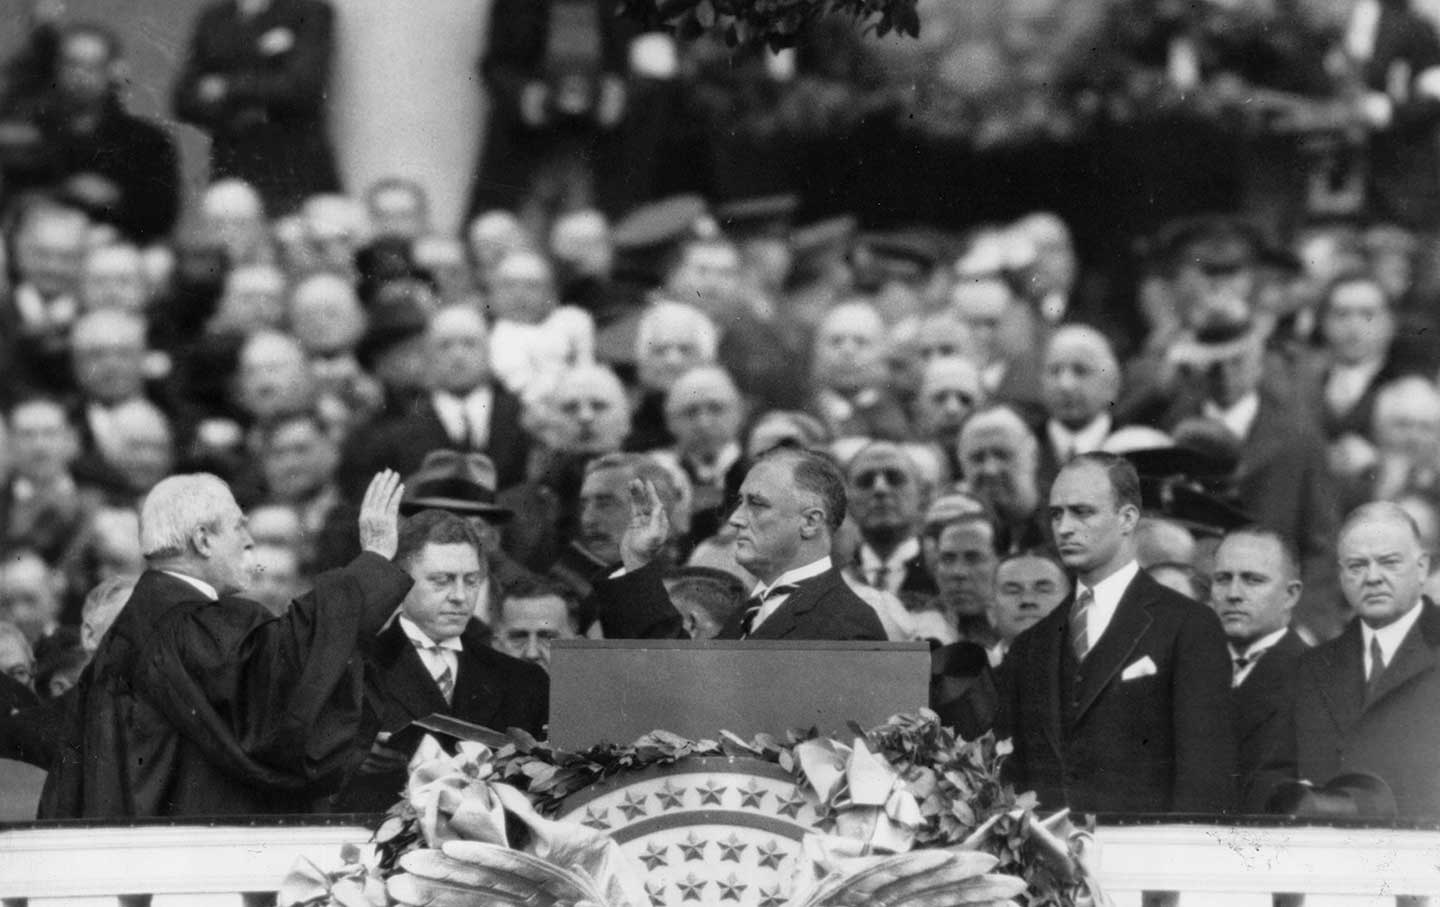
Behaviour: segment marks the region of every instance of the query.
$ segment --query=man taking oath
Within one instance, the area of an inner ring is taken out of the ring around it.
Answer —
[[[354,755],[363,699],[357,643],[374,635],[406,596],[413,581],[407,572],[389,563],[397,548],[399,504],[403,490],[396,473],[377,474],[366,492],[358,521],[363,552],[347,566],[318,576],[314,590],[277,617],[260,604],[241,597],[252,569],[254,547],[245,518],[225,483],[209,474],[176,475],[156,484],[141,508],[141,540],[148,568],[80,679],[72,722],[41,799],[41,818],[98,818],[305,813],[317,799],[336,790]]]

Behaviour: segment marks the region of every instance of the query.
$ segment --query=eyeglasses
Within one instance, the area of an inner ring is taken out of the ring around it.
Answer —
[[[935,391],[928,396],[933,405],[940,405],[951,399],[956,399],[962,406],[969,407],[975,405],[975,397],[965,391],[944,389]]]
[[[868,470],[858,473],[855,478],[855,483],[858,488],[865,490],[873,489],[882,477],[887,486],[893,488],[903,487],[909,483],[910,477],[904,471],[894,468]]]

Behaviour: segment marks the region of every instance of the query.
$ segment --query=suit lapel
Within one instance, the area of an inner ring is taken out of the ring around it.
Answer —
[[[1347,733],[1359,716],[1364,706],[1364,671],[1361,635],[1358,619],[1352,621],[1333,645],[1324,647],[1320,657],[1326,666],[1319,676],[1319,694],[1338,731]]]
[[[493,728],[492,723],[501,703],[501,694],[492,681],[485,662],[485,652],[479,648],[485,646],[477,625],[472,622],[463,635],[464,650],[459,653],[456,684],[450,711],[454,716],[471,723],[478,724],[503,732],[505,728]]]
[[[1082,668],[1075,721],[1080,721],[1115,675],[1120,672],[1152,621],[1147,609],[1148,597],[1144,588],[1149,578],[1142,572],[1131,581],[1122,597],[1114,614],[1095,646],[1088,655]]]
[[[448,712],[449,708],[432,676],[425,666],[415,648],[397,621],[381,634],[377,663],[381,672],[382,697],[395,703],[411,721],[438,712]]]
[[[1438,663],[1435,648],[1440,642],[1440,614],[1425,601],[1418,607],[1425,608],[1416,624],[1405,637],[1396,651],[1392,662],[1380,676],[1373,696],[1367,700],[1366,709],[1377,703],[1418,675],[1434,669]]]
[[[751,634],[750,639],[783,639],[795,630],[799,617],[815,607],[822,596],[836,583],[845,583],[838,571],[833,567],[814,579],[801,582],[797,590]]]
[[[1035,629],[1037,636],[1036,654],[1040,676],[1041,688],[1046,706],[1043,724],[1044,733],[1054,752],[1055,757],[1064,762],[1064,739],[1060,681],[1060,672],[1064,657],[1063,647],[1069,644],[1068,629],[1068,619],[1058,619],[1060,613],[1068,614],[1073,602],[1073,591],[1070,599],[1049,618]]]

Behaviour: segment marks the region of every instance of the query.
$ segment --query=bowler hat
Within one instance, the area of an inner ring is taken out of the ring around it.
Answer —
[[[439,509],[466,516],[479,516],[493,522],[502,522],[513,518],[513,511],[496,504],[496,470],[490,458],[483,454],[440,449],[427,454],[418,471],[406,480],[406,490],[400,505],[400,513],[408,516],[425,509]]]

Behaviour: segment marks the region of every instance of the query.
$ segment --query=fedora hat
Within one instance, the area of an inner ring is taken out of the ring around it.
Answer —
[[[1295,781],[1284,782],[1274,789],[1268,803],[1270,812],[1305,818],[1365,818],[1394,820],[1397,815],[1397,803],[1393,791],[1384,780],[1372,774],[1363,772],[1352,772],[1337,775],[1318,787],[1305,782]]]
[[[513,517],[513,511],[496,504],[496,470],[490,458],[483,454],[440,449],[427,454],[419,469],[405,481],[406,489],[399,511],[408,516],[425,509],[439,509],[465,516],[479,516],[493,522],[503,522]]]

